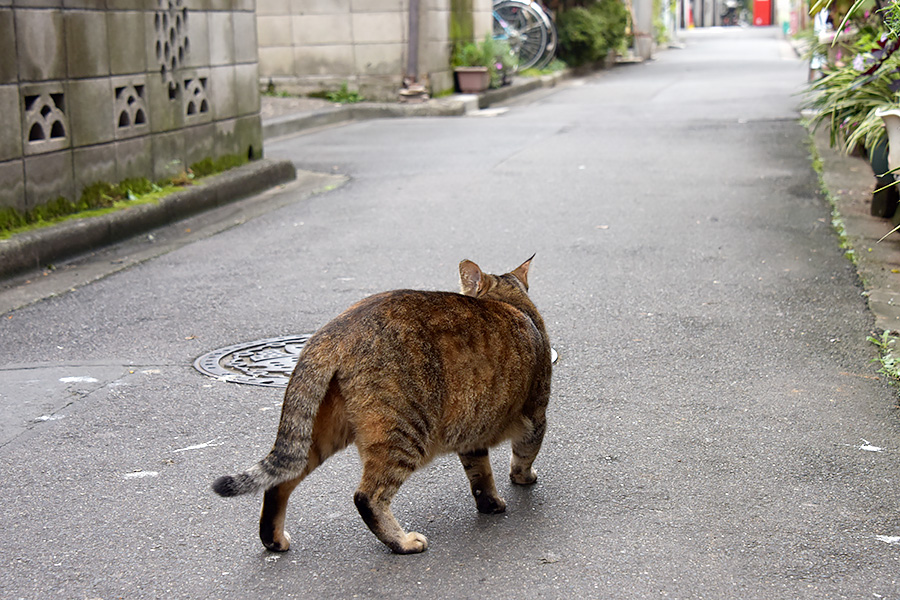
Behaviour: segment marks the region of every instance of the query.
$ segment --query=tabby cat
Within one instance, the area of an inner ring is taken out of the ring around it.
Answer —
[[[219,477],[211,487],[221,496],[233,496],[265,489],[259,532],[263,544],[272,551],[287,551],[291,538],[284,529],[287,500],[296,486],[325,459],[355,442],[363,465],[362,477],[353,501],[369,529],[396,554],[424,552],[428,542],[422,534],[403,531],[390,510],[390,502],[403,482],[416,470],[441,453],[458,453],[480,513],[502,513],[507,506],[497,493],[487,449],[509,438],[512,442],[510,481],[524,486],[538,479],[532,465],[542,444],[551,379],[551,349],[543,320],[527,294],[531,258],[510,273],[498,276],[485,273],[468,259],[459,264],[461,293],[395,290],[363,299],[320,329],[306,344],[287,387],[277,436],[272,451],[256,465],[237,475]]]

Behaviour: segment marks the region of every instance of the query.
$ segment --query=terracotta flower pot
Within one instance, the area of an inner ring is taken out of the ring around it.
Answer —
[[[469,94],[477,93],[485,91],[488,87],[490,83],[490,77],[487,67],[456,67],[455,71],[459,88],[461,92]]]

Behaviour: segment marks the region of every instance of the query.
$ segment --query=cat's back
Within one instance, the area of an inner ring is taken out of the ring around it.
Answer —
[[[451,292],[402,289],[380,293],[360,300],[320,329],[308,345],[332,354],[369,362],[408,355],[412,352],[430,360],[445,362],[450,354],[506,355],[517,352],[529,355],[541,352],[541,347],[547,343],[543,332],[525,312],[506,302],[471,297]]]
[[[384,402],[400,415],[414,415],[427,406],[436,444],[445,451],[464,446],[473,439],[490,447],[508,435],[514,423],[507,422],[509,411],[527,399],[536,382],[549,374],[549,346],[541,331],[524,312],[506,302],[447,292],[397,290],[366,298],[349,309],[336,320],[344,323],[335,330],[342,331],[338,379],[352,413]]]
[[[352,306],[339,318],[341,330],[357,330],[364,336],[397,336],[410,335],[430,337],[449,335],[466,337],[488,332],[513,334],[520,331],[530,333],[538,328],[523,311],[509,303],[491,299],[475,298],[452,292],[410,290],[404,289],[381,293],[364,299]]]

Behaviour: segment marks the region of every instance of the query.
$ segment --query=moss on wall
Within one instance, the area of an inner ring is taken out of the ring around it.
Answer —
[[[450,23],[450,40],[455,49],[457,45],[474,40],[474,27],[473,0],[451,0]]]

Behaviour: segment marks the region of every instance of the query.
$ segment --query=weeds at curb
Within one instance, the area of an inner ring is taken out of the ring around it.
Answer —
[[[95,217],[142,204],[157,202],[162,198],[198,182],[197,180],[230,170],[247,163],[249,159],[242,155],[224,155],[214,159],[208,158],[195,163],[174,177],[154,183],[145,178],[127,179],[117,184],[99,181],[85,187],[77,202],[61,197],[23,213],[12,207],[0,207],[0,240],[8,239],[15,235],[74,219]]]
[[[868,336],[867,340],[879,349],[880,356],[870,362],[877,362],[881,365],[877,372],[884,376],[890,384],[896,387],[900,387],[900,357],[895,356],[896,343],[899,338],[889,331],[885,331],[879,336]]]
[[[810,155],[813,170],[816,172],[820,191],[828,202],[831,208],[831,223],[839,238],[839,246],[854,266],[858,266],[858,261],[855,250],[850,242],[842,216],[838,209],[836,199],[826,185],[824,179],[823,162],[816,148],[812,131],[810,131],[808,137],[807,144]]]

